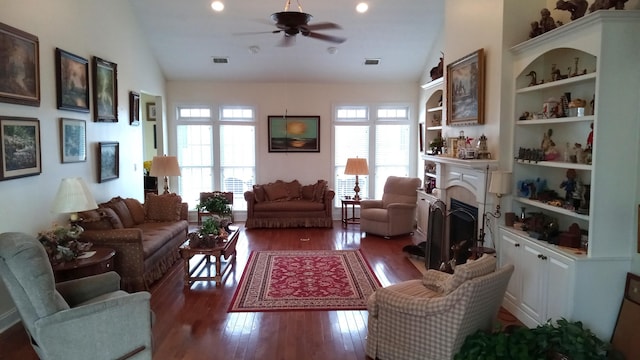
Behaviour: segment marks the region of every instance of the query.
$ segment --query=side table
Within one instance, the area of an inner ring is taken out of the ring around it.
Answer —
[[[355,207],[360,205],[360,200],[351,199],[345,198],[341,198],[342,216],[342,224],[344,228],[349,224],[360,224],[360,218],[355,216]],[[351,215],[349,218],[348,212],[348,208],[351,204]]]
[[[77,259],[74,260],[52,265],[54,275],[56,282],[66,281],[93,275],[101,274],[113,270],[114,264],[115,250],[110,248],[95,247],[89,250],[96,253],[87,258]]]

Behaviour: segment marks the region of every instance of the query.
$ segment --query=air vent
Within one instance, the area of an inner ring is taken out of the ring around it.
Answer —
[[[365,65],[379,65],[380,61],[380,59],[365,59],[364,64]]]
[[[215,64],[226,64],[229,62],[229,58],[227,57],[212,57],[212,62]]]

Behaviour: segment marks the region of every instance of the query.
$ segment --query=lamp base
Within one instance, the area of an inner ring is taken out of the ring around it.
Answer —
[[[359,195],[360,188],[359,185],[358,179],[358,175],[356,175],[356,178],[354,190],[355,194],[353,198],[353,200],[360,201],[358,200],[362,200],[361,199]]]
[[[169,194],[168,176],[164,176],[164,190],[163,194]]]

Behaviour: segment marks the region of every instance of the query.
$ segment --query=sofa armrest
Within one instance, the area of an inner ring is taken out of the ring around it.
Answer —
[[[57,283],[56,288],[58,291],[71,307],[104,294],[120,290],[120,282],[121,278],[115,271],[110,271],[110,272]]]
[[[188,207],[188,203],[184,202],[182,202],[181,205],[180,220],[184,220],[188,221],[188,214],[189,212]]]
[[[245,191],[244,193],[244,197],[247,203],[247,217],[249,217],[249,215],[253,215],[254,210],[255,198],[255,193],[252,191]]]
[[[335,192],[333,189],[327,188],[326,187],[324,194],[324,202],[325,212],[328,217],[332,217],[333,209],[333,200],[335,196]]]
[[[360,201],[360,205],[361,209],[372,208],[382,208],[383,204],[382,200],[368,199]]]

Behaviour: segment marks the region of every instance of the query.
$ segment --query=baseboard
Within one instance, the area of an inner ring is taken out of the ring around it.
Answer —
[[[13,309],[5,313],[0,315],[0,333],[2,333],[19,322],[20,320],[19,316],[16,309],[14,307]]]

